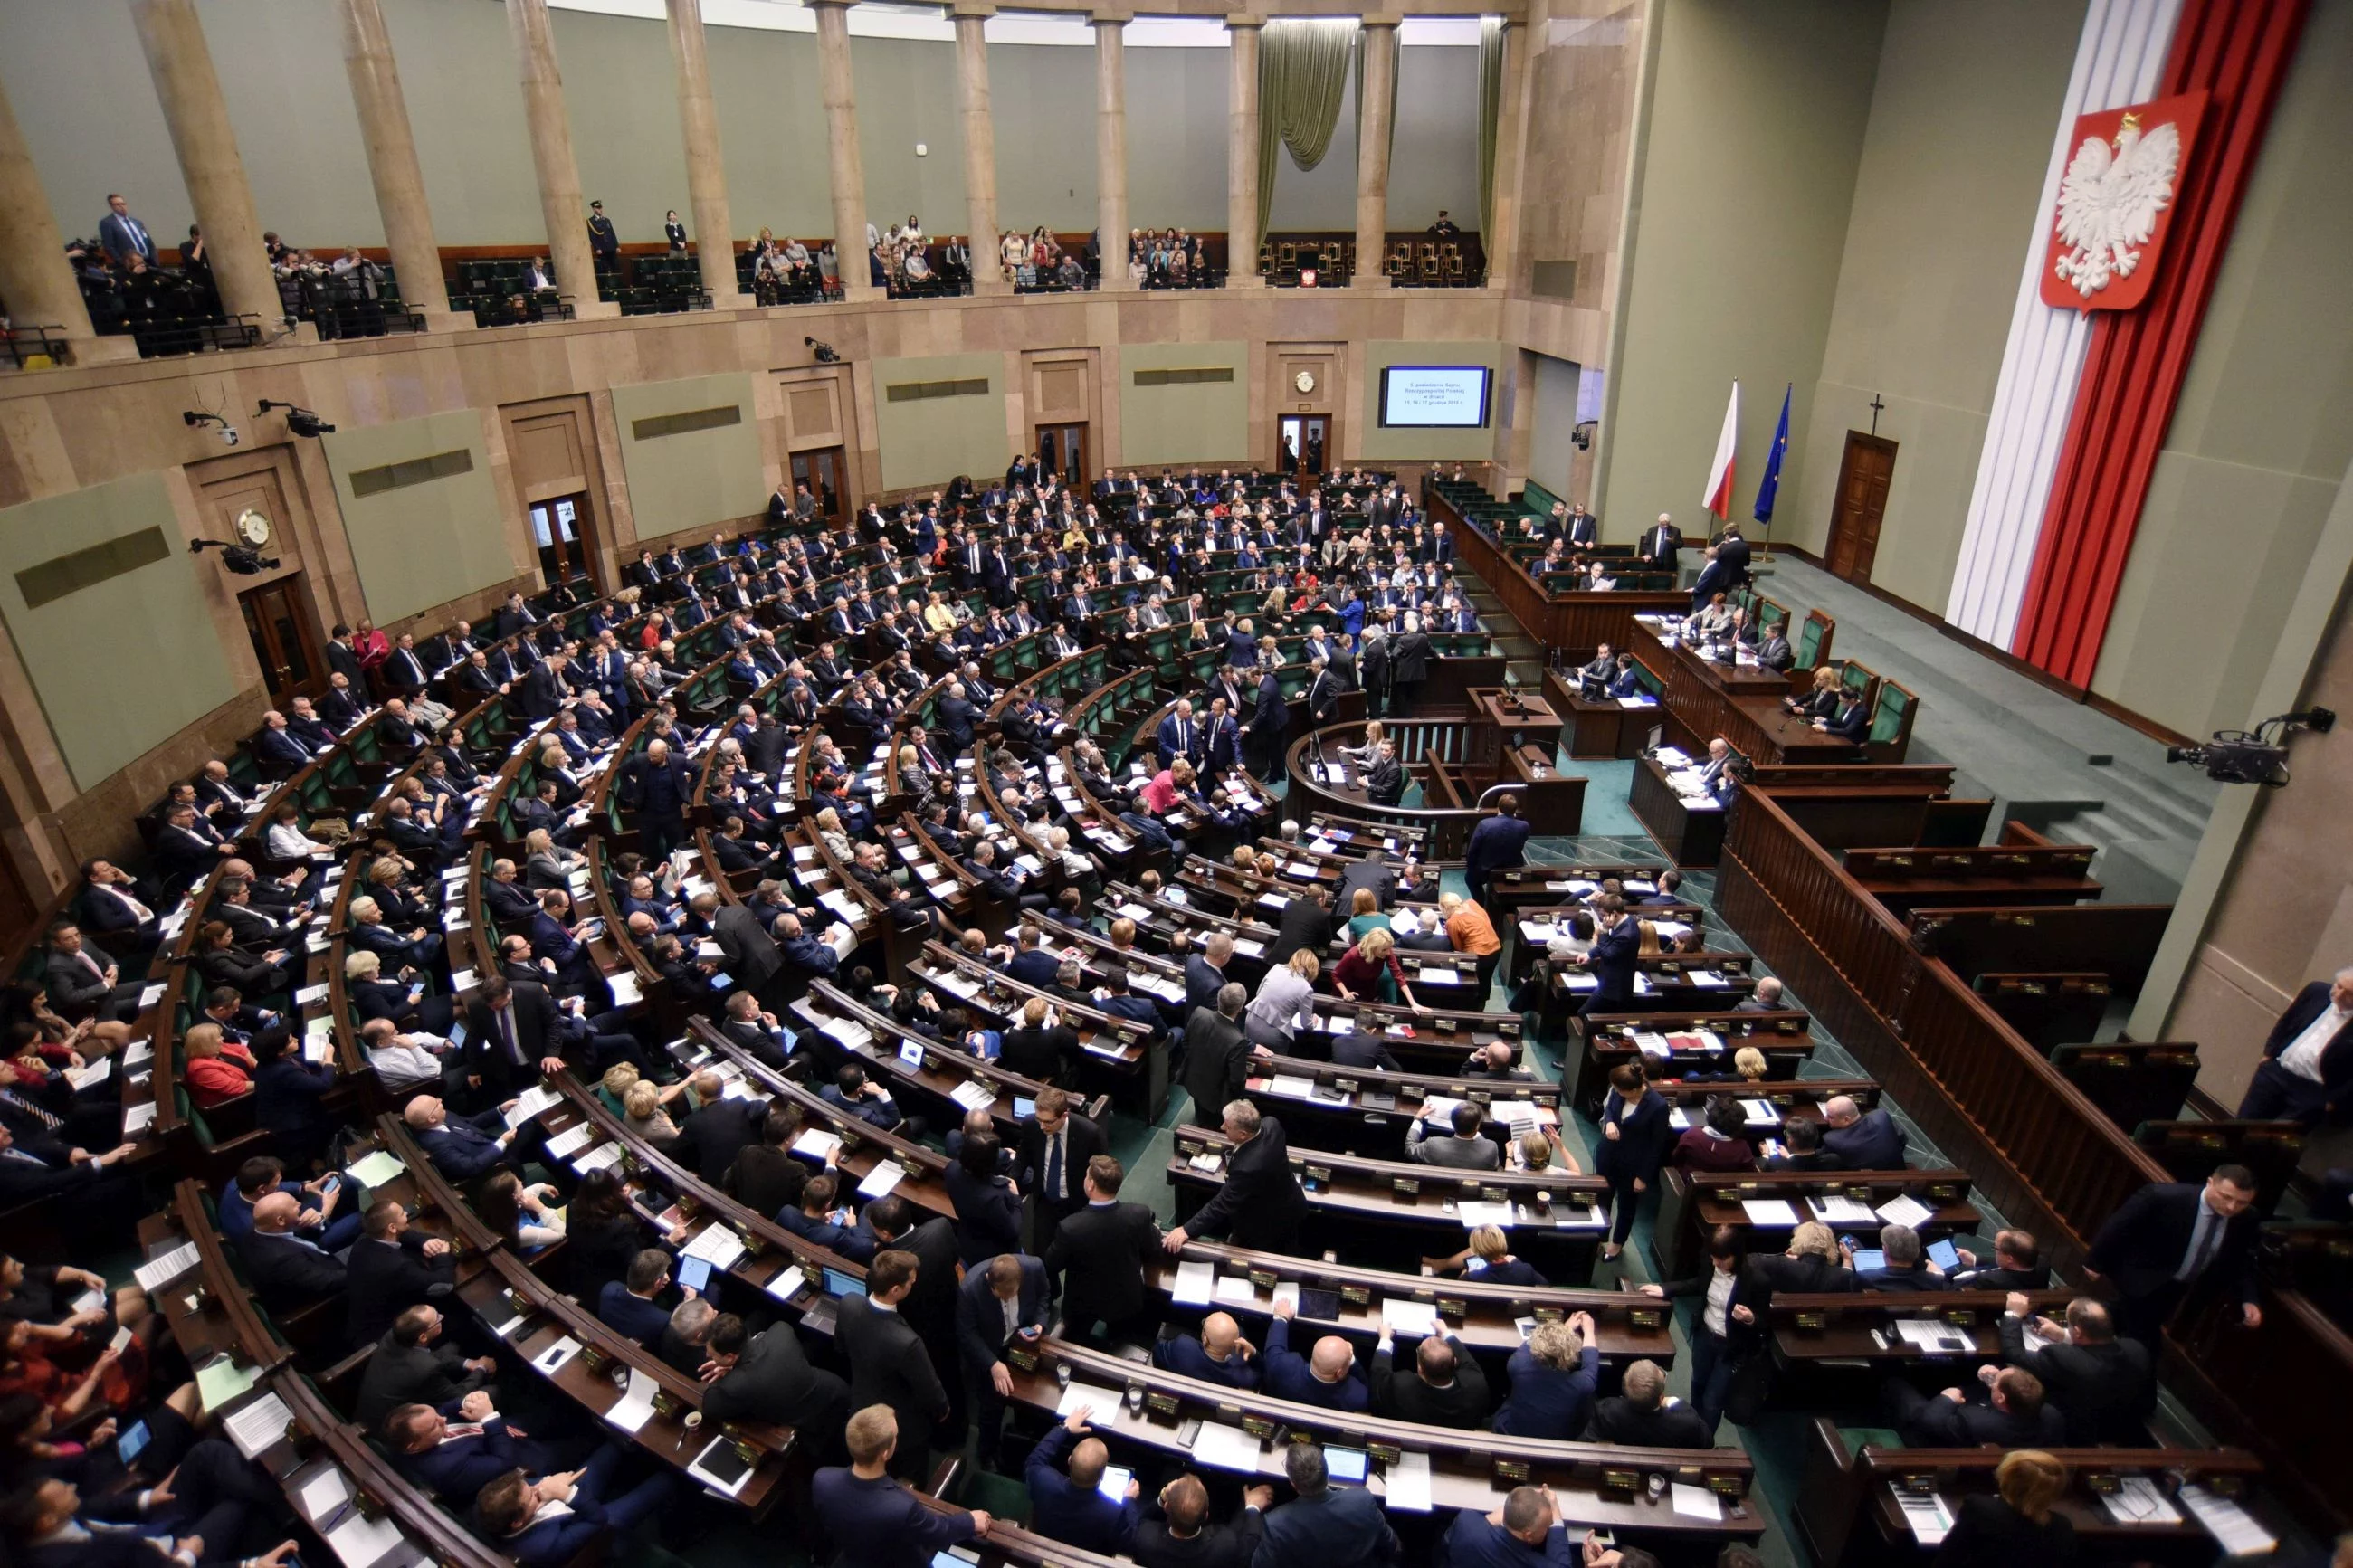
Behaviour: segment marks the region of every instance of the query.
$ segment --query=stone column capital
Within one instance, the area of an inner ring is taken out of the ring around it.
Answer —
[[[1360,26],[1366,28],[1398,28],[1405,18],[1403,13],[1392,12],[1365,13],[1358,17]]]
[[[1093,9],[1089,14],[1090,26],[1099,28],[1108,26],[1123,27],[1134,20],[1134,11],[1123,8]]]
[[[1261,29],[1269,18],[1260,15],[1246,13],[1234,13],[1225,17],[1225,26],[1229,30],[1251,29]]]
[[[947,7],[947,14],[952,20],[975,20],[985,21],[997,14],[997,7],[988,0],[954,0]]]

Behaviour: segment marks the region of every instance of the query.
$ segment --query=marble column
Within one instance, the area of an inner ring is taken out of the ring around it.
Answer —
[[[1364,52],[1363,100],[1359,106],[1356,233],[1356,260],[1352,287],[1382,288],[1389,286],[1383,267],[1387,226],[1387,203],[1399,16],[1392,13],[1363,16],[1361,44]]]
[[[850,0],[811,0],[819,46],[822,96],[827,120],[835,249],[846,300],[875,300],[879,292],[871,283],[865,236],[867,224],[866,203],[847,13]]]
[[[579,180],[562,82],[545,0],[505,0],[516,53],[551,263],[558,289],[571,299],[579,320],[617,317],[618,304],[600,300],[586,229],[586,208]]]
[[[1259,170],[1259,61],[1261,32],[1265,17],[1240,13],[1226,17],[1229,37],[1229,201],[1226,288],[1261,288],[1264,283],[1256,268],[1261,236],[1258,232]]]
[[[224,310],[232,316],[251,314],[266,324],[280,321],[285,313],[261,240],[261,229],[216,75],[193,0],[131,0],[132,12],[212,268]],[[154,236],[160,250],[178,237]]]
[[[709,76],[701,0],[667,0],[670,41],[677,79],[677,89],[697,257],[703,289],[712,295],[715,309],[749,309],[754,303],[739,288],[720,135]]]
[[[343,0],[343,53],[386,242],[404,304],[426,316],[428,330],[441,331],[473,325],[471,315],[451,312],[416,146],[395,58],[378,0]]]
[[[1005,295],[1011,290],[999,262],[996,165],[989,74],[985,37],[986,21],[997,8],[986,0],[958,0],[953,9],[957,51],[957,102],[962,133],[968,245],[973,268],[972,292],[976,295]]]
[[[1531,27],[1507,19],[1504,27],[1502,96],[1499,105],[1493,183],[1492,232],[1482,232],[1480,238],[1485,259],[1487,287],[1510,288],[1518,258],[1518,237],[1525,170],[1527,131],[1535,58]]]
[[[73,363],[80,364],[136,358],[136,343],[128,334],[97,338],[64,248],[52,209],[5,90],[0,88],[0,299],[6,301],[12,320],[20,327],[53,327],[61,330]]]
[[[1127,261],[1129,232],[1124,76],[1124,26],[1131,15],[1124,11],[1097,9],[1092,16],[1096,39],[1098,206],[1097,229],[1102,257],[1101,288],[1111,290],[1128,289],[1132,285]]]

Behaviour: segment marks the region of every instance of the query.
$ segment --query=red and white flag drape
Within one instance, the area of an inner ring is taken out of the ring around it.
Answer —
[[[1704,509],[1721,520],[1728,517],[1732,500],[1739,405],[1739,384],[1736,379],[1733,383],[1725,419],[1716,447],[1704,499]]]

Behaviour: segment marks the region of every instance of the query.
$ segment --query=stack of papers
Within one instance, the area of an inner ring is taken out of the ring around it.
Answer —
[[[1871,1225],[1877,1216],[1868,1205],[1847,1196],[1824,1194],[1810,1197],[1807,1200],[1818,1219],[1828,1225]]]
[[[1942,1542],[1954,1525],[1953,1514],[1939,1495],[1919,1494],[1898,1490],[1894,1495],[1905,1521],[1921,1545],[1935,1546]]]
[[[743,1240],[726,1226],[715,1223],[703,1227],[681,1250],[681,1257],[702,1258],[708,1261],[715,1271],[723,1272],[744,1255],[745,1248]]]
[[[1927,1354],[1968,1354],[1976,1352],[1973,1337],[1959,1328],[1934,1320],[1898,1320],[1894,1326],[1902,1342]]]
[[[1311,1094],[1314,1087],[1314,1079],[1302,1075],[1277,1074],[1268,1083],[1268,1092],[1281,1096],[1305,1099]]]
[[[1171,1291],[1172,1302],[1182,1305],[1207,1305],[1211,1301],[1215,1284],[1214,1267],[1207,1261],[1186,1261],[1180,1263]]]
[[[269,1391],[226,1417],[223,1426],[241,1454],[248,1459],[255,1458],[284,1438],[292,1413],[278,1394]]]
[[[563,1097],[558,1091],[542,1085],[535,1084],[524,1090],[504,1114],[505,1124],[511,1129],[519,1127],[544,1111],[563,1102]]]
[[[172,1249],[137,1268],[135,1272],[136,1282],[152,1296],[164,1284],[196,1267],[200,1260],[198,1245],[192,1241]]]
[[[878,1163],[860,1183],[857,1189],[860,1195],[870,1199],[884,1196],[892,1191],[906,1175],[906,1168],[894,1160],[885,1160]]]
[[[2113,1522],[2126,1526],[2178,1525],[2182,1518],[2158,1488],[2146,1476],[2129,1475],[2121,1478],[2116,1490],[2101,1494],[2101,1504]]]
[[[968,1110],[987,1109],[993,1106],[997,1097],[994,1089],[990,1084],[977,1079],[965,1080],[950,1092],[950,1098]]]
[[[405,1163],[386,1151],[377,1150],[348,1166],[348,1175],[364,1186],[372,1189],[382,1186],[396,1179],[406,1172]]]
[[[1678,1481],[1672,1484],[1671,1494],[1673,1510],[1677,1514],[1712,1522],[1720,1522],[1723,1516],[1721,1504],[1715,1494],[1704,1487]]]
[[[544,1148],[547,1153],[558,1159],[568,1158],[586,1146],[596,1134],[597,1129],[594,1122],[583,1121],[545,1141]]]
[[[1247,1275],[1221,1275],[1216,1279],[1212,1294],[1216,1300],[1245,1306],[1255,1306],[1257,1302],[1256,1287]]]
[[[1074,1381],[1060,1391],[1055,1412],[1057,1418],[1066,1417],[1081,1405],[1085,1405],[1094,1414],[1106,1419],[1121,1406],[1124,1395],[1119,1392]]]
[[[238,1363],[223,1354],[195,1369],[195,1379],[204,1410],[208,1413],[217,1411],[257,1384],[261,1375],[258,1368]]]
[[[2180,1501],[2230,1556],[2253,1555],[2275,1551],[2278,1539],[2255,1521],[2237,1502],[2212,1493],[2200,1484],[2185,1484],[2178,1493]]]
[[[406,1542],[394,1519],[388,1513],[371,1520],[354,1506],[346,1510],[341,1522],[326,1531],[323,1538],[346,1568],[372,1568]]]
[[[841,1145],[841,1138],[837,1133],[818,1128],[811,1128],[804,1131],[792,1145],[791,1152],[822,1161],[833,1156]]]
[[[1875,1209],[1878,1216],[1889,1223],[1914,1228],[1934,1216],[1935,1211],[1905,1193]]]
[[[1458,1204],[1458,1216],[1467,1229],[1492,1225],[1507,1230],[1512,1227],[1517,1216],[1513,1203],[1465,1199]]]
[[[1384,1327],[1395,1333],[1420,1336],[1436,1335],[1441,1329],[1434,1304],[1390,1297],[1382,1299],[1381,1310]]]

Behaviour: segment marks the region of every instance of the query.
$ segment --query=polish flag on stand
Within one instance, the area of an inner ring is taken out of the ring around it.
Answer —
[[[1735,379],[1704,497],[1704,509],[1720,520],[1727,519],[1732,500],[1739,403],[1739,383]]]

